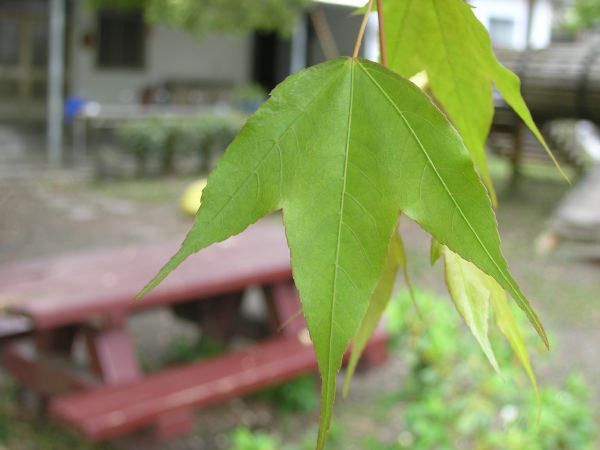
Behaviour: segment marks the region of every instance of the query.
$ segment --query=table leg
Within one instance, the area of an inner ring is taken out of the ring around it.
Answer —
[[[274,285],[270,287],[266,293],[271,313],[274,318],[274,323],[277,332],[282,333],[287,336],[297,336],[306,329],[306,324],[302,314],[301,305],[298,292],[293,283],[289,282]]]
[[[140,372],[137,361],[131,336],[124,324],[100,329],[86,329],[85,334],[92,370],[99,375],[105,384],[116,384],[136,380],[140,378]]]

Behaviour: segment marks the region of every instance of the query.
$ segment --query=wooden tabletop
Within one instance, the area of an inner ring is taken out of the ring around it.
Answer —
[[[85,322],[95,317],[112,316],[126,316],[130,311],[204,298],[241,290],[250,285],[270,284],[291,279],[290,257],[282,225],[268,220],[254,224],[239,235],[212,246],[190,257],[159,286],[142,299],[132,300],[136,293],[150,280],[177,249],[182,239],[160,244],[131,246],[70,255],[54,259],[46,259],[0,268],[0,301],[6,305],[7,311],[29,317],[37,329],[49,329],[70,324]]]

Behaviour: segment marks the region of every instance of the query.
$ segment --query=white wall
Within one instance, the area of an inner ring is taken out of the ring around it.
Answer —
[[[517,49],[524,49],[526,46],[528,0],[471,0],[470,3],[475,7],[474,12],[480,21],[489,29],[490,23],[493,18],[500,19],[507,19],[514,22],[514,32],[511,41],[510,47]],[[552,23],[553,17],[552,6],[548,0],[537,0],[534,10],[534,18],[532,23],[531,44],[532,48],[542,48],[548,46],[551,40]]]
[[[79,6],[76,11],[71,41],[70,82],[70,95],[82,96],[91,100],[109,104],[138,102],[140,93],[143,88],[169,79],[204,80],[218,80],[242,83],[250,81],[252,57],[252,42],[250,38],[225,35],[211,35],[200,40],[182,32],[157,26],[151,27],[146,40],[146,64],[144,69],[132,70],[98,68],[96,64],[96,47],[86,48],[83,44],[83,34],[95,31],[96,23],[95,16],[83,6]]]

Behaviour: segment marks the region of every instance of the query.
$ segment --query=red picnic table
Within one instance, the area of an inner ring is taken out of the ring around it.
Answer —
[[[26,263],[0,269],[0,296],[8,313],[22,321],[29,320],[30,330],[27,336],[15,338],[2,347],[1,363],[24,387],[47,401],[50,417],[77,430],[92,440],[110,439],[143,427],[153,426],[161,438],[189,431],[193,410],[255,391],[316,370],[316,359],[302,317],[297,314],[300,304],[291,276],[289,252],[281,224],[266,220],[251,226],[241,234],[214,245],[189,258],[160,285],[141,300],[133,300],[134,296],[178,248],[179,241],[165,244],[125,247]],[[166,368],[152,374],[143,374],[139,368],[127,320],[135,312],[150,308],[169,307],[217,336],[229,328],[246,289],[251,286],[262,286],[270,313],[270,335],[247,348],[198,362]],[[378,364],[386,358],[384,333],[378,333],[365,351],[370,364]],[[84,336],[88,362],[83,368],[73,357],[73,343],[78,336]]]

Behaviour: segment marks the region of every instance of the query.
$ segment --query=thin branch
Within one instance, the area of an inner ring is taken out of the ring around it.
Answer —
[[[310,12],[310,18],[317,35],[318,40],[327,59],[333,59],[339,57],[339,51],[335,39],[323,10],[321,7],[314,9]]]
[[[377,6],[379,37],[380,50],[381,56],[381,60],[382,64],[386,67],[388,66],[387,61],[387,52],[385,36],[384,21],[383,0],[377,0]]]
[[[277,332],[280,332],[289,325],[297,318],[302,314],[302,308],[300,308],[289,317],[278,327]]]
[[[370,12],[372,11],[373,0],[369,0],[358,34],[356,40],[352,57],[355,59],[359,56],[358,55],[362,41],[366,28]]]

